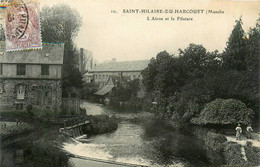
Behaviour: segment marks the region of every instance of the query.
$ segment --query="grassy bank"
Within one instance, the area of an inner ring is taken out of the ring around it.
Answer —
[[[83,133],[86,134],[94,135],[107,133],[115,131],[118,127],[117,120],[115,116],[110,117],[107,115],[95,115],[97,116],[92,116],[88,119],[90,119],[90,125],[86,126],[83,127]]]
[[[232,166],[259,166],[260,164],[259,155],[260,157],[260,148],[258,147],[254,147],[251,142],[247,142],[247,144],[243,146],[237,142],[227,141],[226,137],[223,135],[210,130],[207,128],[203,128],[198,126],[193,128],[193,132],[196,136],[201,142],[201,144],[207,152],[207,156],[212,163],[213,164],[219,166],[223,165]]]
[[[30,133],[22,134],[24,133],[14,134],[9,139],[1,140],[2,144],[9,143],[1,150],[5,150],[5,154],[1,154],[1,159],[3,160],[1,166],[8,165],[8,167],[16,166],[18,164],[22,167],[69,167],[68,158],[65,153],[60,149],[62,142],[69,139],[66,138],[58,132],[59,126],[53,124],[38,117],[36,117],[29,113],[22,111],[13,111],[8,112],[0,112],[1,119],[7,121],[14,121],[18,120],[24,122],[33,127]],[[12,138],[16,139],[20,139],[20,140],[12,142]]]

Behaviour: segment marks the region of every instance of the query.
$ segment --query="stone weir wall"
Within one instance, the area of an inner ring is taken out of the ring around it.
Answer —
[[[195,127],[191,130],[195,133],[194,134],[199,140],[204,148],[211,163],[217,166],[225,165],[232,166],[259,166],[260,164],[260,148],[252,146],[252,144],[248,143],[244,146],[238,143],[230,141],[227,141],[226,137],[224,135],[216,133],[206,128],[200,127]]]
[[[48,110],[53,111],[55,110],[60,111],[60,107],[62,102],[61,80],[56,80],[22,79],[1,79],[0,82],[1,91],[0,92],[0,110],[21,110],[19,109],[25,110],[28,105],[32,105],[33,109]]]

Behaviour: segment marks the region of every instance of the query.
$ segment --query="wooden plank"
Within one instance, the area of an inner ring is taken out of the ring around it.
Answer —
[[[64,128],[66,129],[69,130],[67,129],[72,129],[89,123],[91,122],[88,120],[86,120],[86,121],[78,123],[78,124],[67,127]]]
[[[106,160],[94,158],[82,156],[75,155],[71,154],[67,154],[69,157],[76,158],[88,161],[97,162],[103,164],[102,166],[106,167],[107,166],[111,167],[109,166],[113,165],[111,166],[116,166],[120,167],[118,166],[131,167],[149,167],[145,165],[142,165],[127,163],[119,162],[108,160]]]

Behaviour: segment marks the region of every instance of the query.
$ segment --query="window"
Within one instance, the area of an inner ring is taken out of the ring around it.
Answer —
[[[133,75],[133,79],[135,79],[135,75]]]
[[[101,79],[101,75],[99,75],[99,79]]]
[[[104,76],[103,74],[102,79],[105,79],[105,75]]]
[[[25,89],[24,85],[21,85],[21,84],[17,86],[17,99],[24,99],[25,95]]]
[[[49,75],[49,65],[41,65],[41,75]]]
[[[25,75],[26,73],[26,65],[24,64],[17,64],[17,75]]]
[[[0,63],[0,75],[3,75],[3,64]]]

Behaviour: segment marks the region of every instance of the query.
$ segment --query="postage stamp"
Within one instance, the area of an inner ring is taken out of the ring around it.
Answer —
[[[31,49],[37,49],[42,48],[41,34],[40,27],[39,8],[38,3],[31,3],[25,4],[19,4],[8,6],[6,7],[5,18],[5,23],[6,29],[5,27],[6,47],[6,51],[13,51]]]

